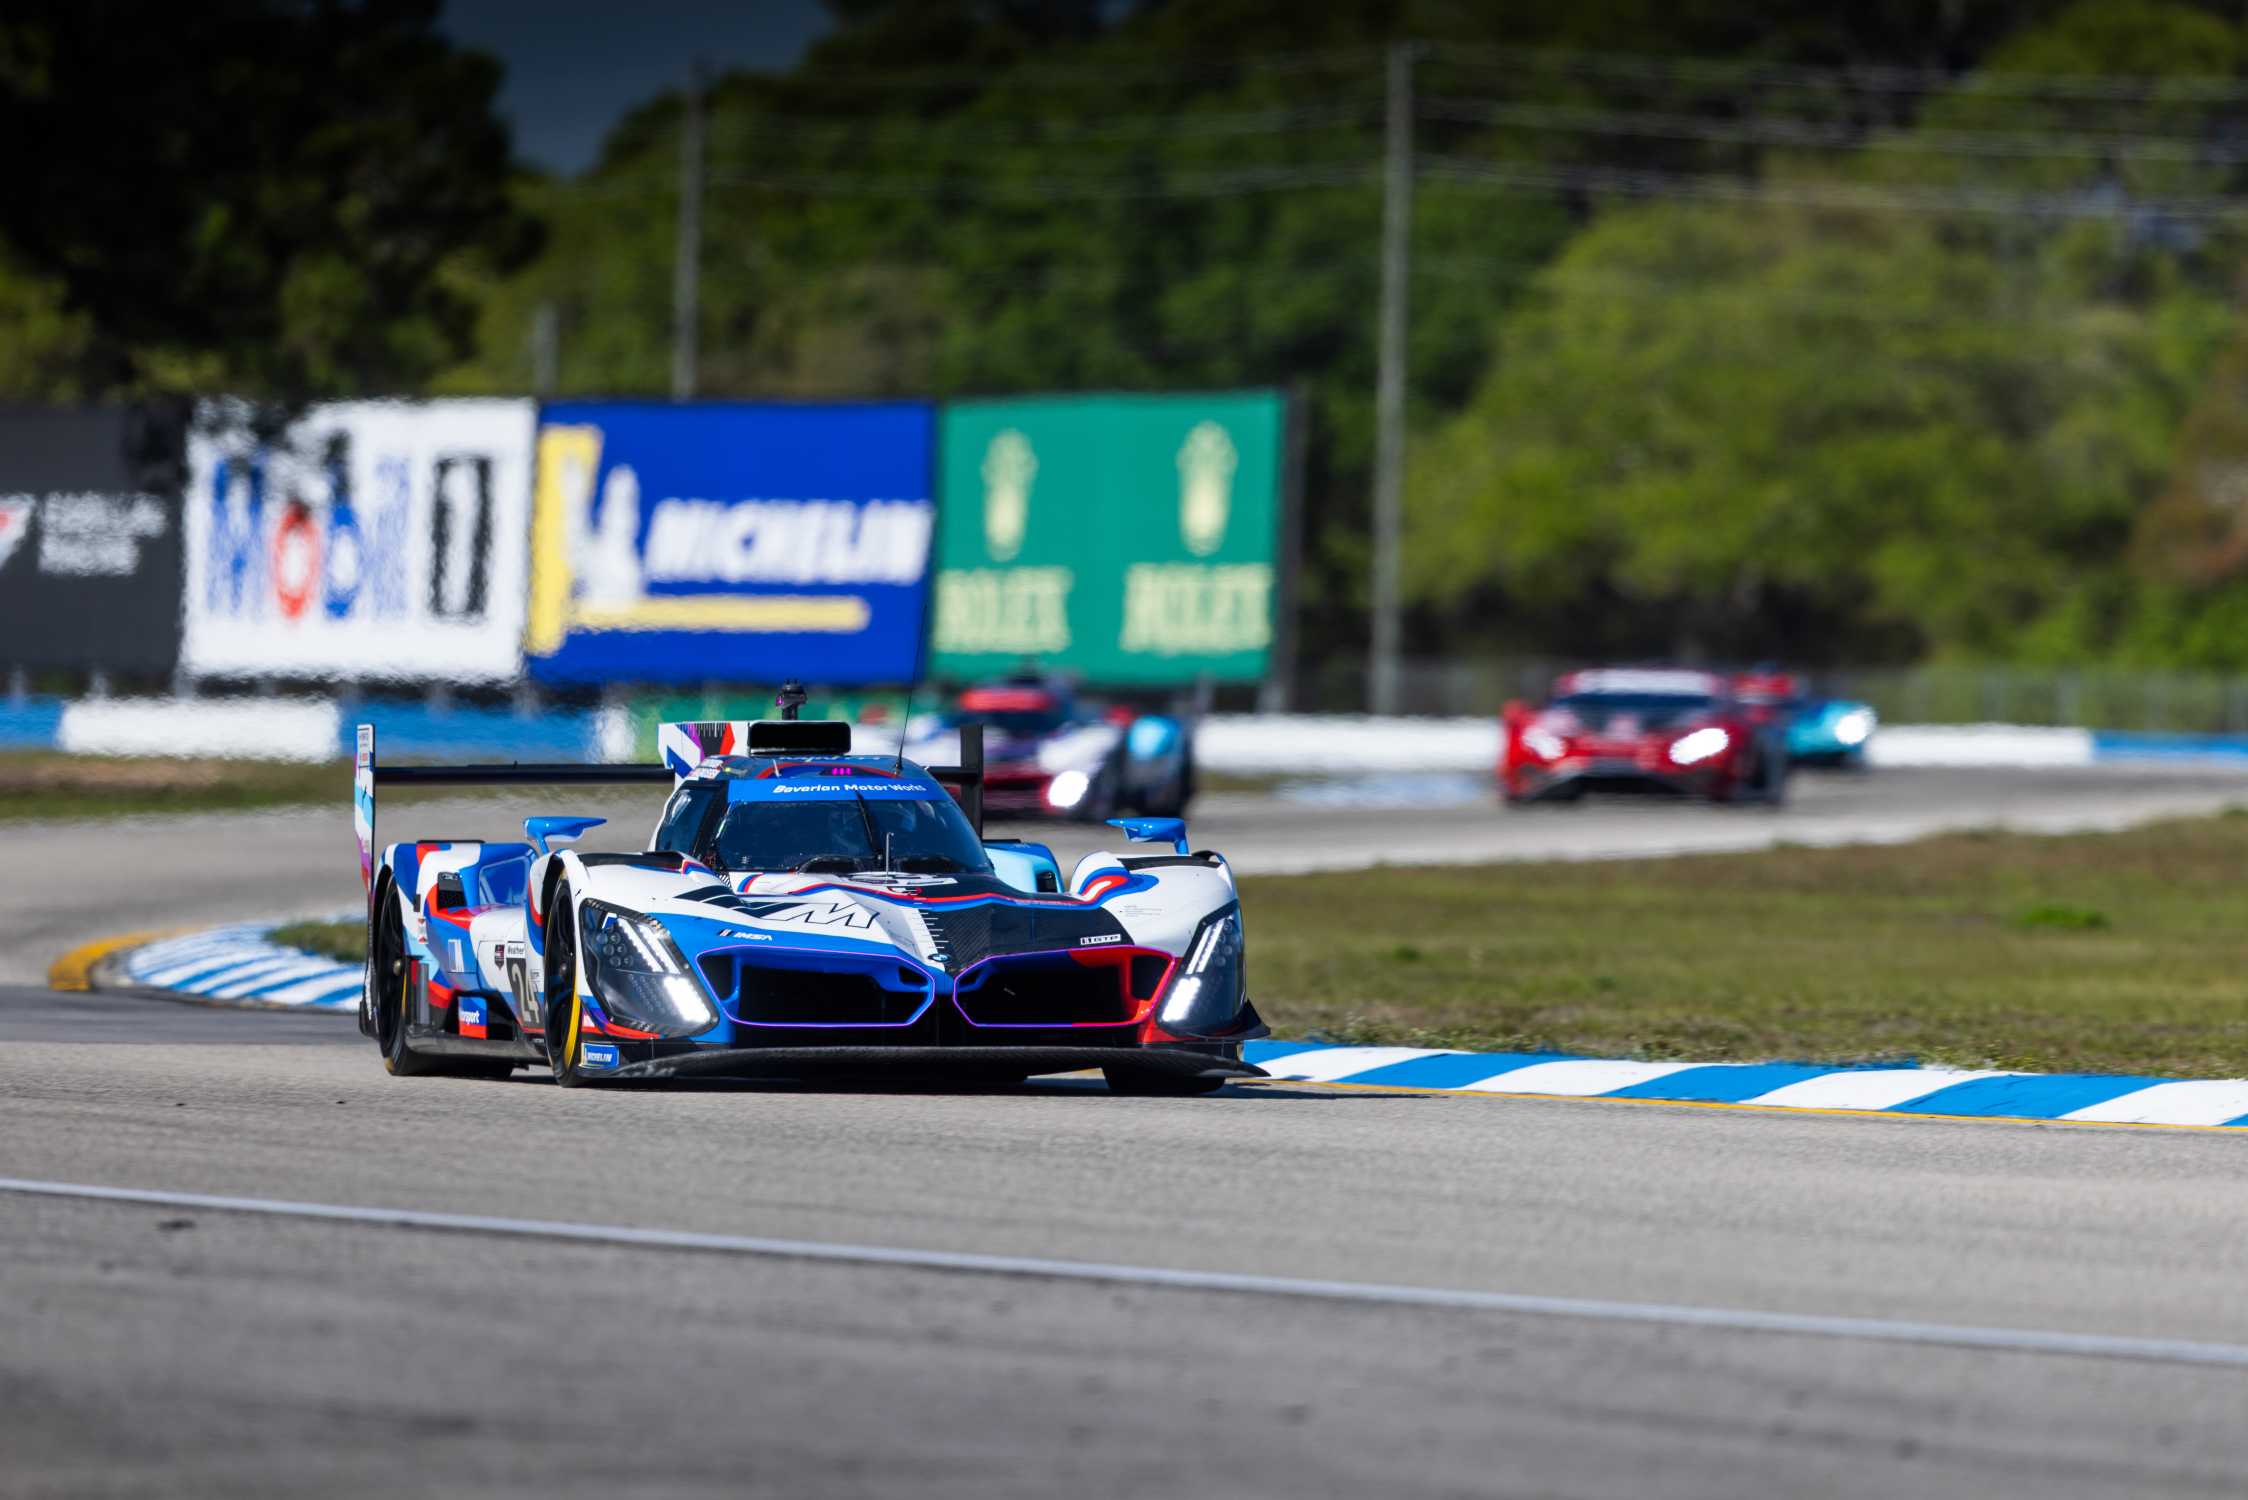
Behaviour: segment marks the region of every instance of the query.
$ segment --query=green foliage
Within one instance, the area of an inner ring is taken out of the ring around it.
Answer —
[[[2027,930],[2044,929],[2077,932],[2105,930],[2111,925],[2107,915],[2095,908],[2059,902],[2042,902],[2024,908],[2013,916],[2012,925]]]
[[[1306,604],[1311,646],[1361,635],[1381,201],[1382,44],[1405,35],[1452,48],[1616,46],[1652,53],[1754,54],[1769,60],[1902,62],[1967,61],[2047,4],[1991,5],[1932,19],[1921,4],[1867,5],[1815,22],[1788,6],[1606,4],[1490,9],[1361,1],[1315,7],[1263,0],[1117,7],[941,2],[849,5],[841,30],[790,76],[723,78],[709,108],[699,387],[707,394],[793,397],[1285,385],[1308,403]],[[624,120],[584,179],[528,186],[525,198],[553,227],[545,256],[487,294],[475,359],[444,377],[449,390],[521,388],[536,310],[550,303],[560,324],[559,388],[566,394],[661,394],[669,389],[671,271],[682,99],[669,94]],[[1415,420],[1455,413],[1485,374],[1493,332],[1535,272],[1582,226],[1581,209],[1555,190],[1496,191],[1426,172],[1416,192],[1411,317]],[[1416,71],[1426,97],[1525,90],[1584,105],[1685,106],[1691,86],[1586,78],[1471,51],[1431,51]],[[1533,165],[1584,145],[1547,132],[1431,118],[1418,130],[1421,151]],[[1651,166],[1734,164],[1731,148],[1607,142]]]
[[[366,956],[367,922],[358,920],[337,922],[303,921],[283,925],[268,932],[266,940],[279,946],[295,948],[314,955],[348,963],[364,963]]]
[[[64,330],[42,329],[34,365],[0,364],[0,380],[28,393],[95,395],[173,385],[292,397],[413,390],[468,348],[475,312],[447,275],[463,259],[510,267],[536,246],[535,226],[509,204],[507,134],[492,111],[500,70],[490,58],[456,50],[435,31],[437,0],[305,5],[284,0],[216,0],[191,6],[150,6],[119,0],[21,0],[0,24],[0,139],[11,144],[9,192],[0,199],[0,242],[62,314]],[[0,285],[0,321],[16,303]]]
[[[2229,284],[2239,244],[2219,226],[2132,215],[2031,221],[2031,194],[2075,197],[2114,190],[2098,153],[1965,163],[1956,131],[1977,125],[1979,150],[2001,135],[1985,112],[2003,107],[2008,132],[2066,128],[2006,89],[2019,72],[2201,74],[2241,54],[2238,28],[2174,3],[2089,1],[1998,53],[1991,68],[1865,155],[1854,178],[1774,159],[1774,191],[1747,205],[1660,204],[1611,208],[1570,244],[1499,333],[1491,372],[1462,413],[1433,432],[1415,453],[1410,565],[1418,597],[1454,619],[1502,609],[1545,649],[1862,660],[1935,655],[2054,662],[2112,655],[2236,666],[2248,661],[2248,595],[2165,590],[2130,564],[2133,533],[2169,480],[2178,434],[2218,354],[2236,334]],[[2220,188],[2222,170],[2174,160],[2137,163],[2132,191],[2203,196]],[[2159,126],[2186,137],[2214,124],[2209,104],[2153,102]],[[1900,199],[1897,190],[1956,192],[1966,165],[2005,211],[1981,213],[1958,197]]]

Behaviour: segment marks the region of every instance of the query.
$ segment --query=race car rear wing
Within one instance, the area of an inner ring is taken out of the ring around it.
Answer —
[[[371,894],[373,863],[376,856],[377,788],[387,785],[449,786],[671,784],[675,778],[666,766],[626,763],[531,763],[379,766],[377,759],[375,725],[358,724],[354,771],[354,833],[357,840],[364,888]]]
[[[373,863],[379,846],[376,835],[378,786],[388,785],[450,786],[675,784],[685,774],[667,761],[653,765],[632,763],[532,763],[380,766],[377,761],[375,725],[357,725],[353,797],[354,825],[364,888],[371,898]],[[983,794],[984,769],[983,726],[970,724],[961,730],[960,765],[926,768],[941,784],[951,787],[980,840],[984,831]],[[788,721],[785,726],[796,743],[780,753],[839,753],[849,751],[848,728],[844,725],[840,751],[814,748],[814,742],[833,743],[813,732],[826,727],[818,721]],[[768,754],[782,748],[756,741]],[[774,721],[760,721],[756,728],[779,727]],[[695,730],[702,725],[667,726]]]

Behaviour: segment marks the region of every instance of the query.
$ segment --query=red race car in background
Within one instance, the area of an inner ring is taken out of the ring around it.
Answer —
[[[1743,696],[1733,679],[1711,672],[1665,669],[1600,669],[1569,673],[1556,680],[1549,701],[1540,708],[1513,701],[1504,708],[1498,782],[1506,802],[1574,801],[1588,791],[1665,791],[1716,802],[1758,801],[1776,804],[1784,799],[1788,767],[1783,713],[1759,693]]]

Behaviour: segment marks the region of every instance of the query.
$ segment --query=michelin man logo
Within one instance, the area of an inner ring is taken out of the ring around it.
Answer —
[[[981,470],[985,485],[984,528],[988,553],[993,562],[1009,562],[1019,553],[1026,529],[1030,492],[1039,465],[1027,436],[1011,427],[996,434],[988,445]]]
[[[1229,515],[1232,481],[1238,465],[1238,452],[1226,429],[1215,421],[1205,420],[1190,430],[1176,457],[1180,478],[1180,522],[1182,539],[1190,552],[1197,557],[1208,557],[1222,545]]]
[[[637,544],[640,516],[640,491],[635,469],[620,463],[611,469],[602,486],[599,509],[588,526],[580,513],[578,533],[573,539],[572,560],[579,606],[591,609],[627,609],[641,602],[644,592],[642,566]],[[586,482],[578,493],[590,493],[591,485]]]

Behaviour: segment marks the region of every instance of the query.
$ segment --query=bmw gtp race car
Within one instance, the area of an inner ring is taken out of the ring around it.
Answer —
[[[965,725],[984,725],[987,756],[983,786],[986,810],[1002,816],[1048,817],[1100,823],[1124,812],[1183,817],[1195,790],[1193,722],[1181,714],[1144,713],[1124,705],[1102,707],[1083,700],[1065,680],[1025,675],[964,690],[953,708],[930,723],[907,727],[907,754],[924,759],[951,754],[952,737]]]
[[[1506,802],[1575,801],[1588,791],[1657,791],[1726,803],[1753,800],[1776,804],[1784,800],[1788,768],[1784,727],[1771,707],[1741,701],[1727,677],[1704,671],[1626,668],[1579,671],[1558,678],[1548,703],[1535,709],[1516,701],[1505,706],[1497,777]]]
[[[358,728],[353,817],[369,899],[368,980],[358,1019],[393,1075],[498,1075],[542,1063],[563,1086],[692,1075],[783,1076],[936,1072],[993,1081],[1098,1067],[1118,1092],[1200,1093],[1261,1072],[1239,1060],[1242,1041],[1268,1034],[1247,994],[1242,919],[1231,870],[1219,854],[1190,851],[1180,819],[1120,819],[1129,840],[1170,844],[1162,852],[1088,854],[1065,881],[1045,845],[980,836],[980,733],[964,735],[961,766],[932,770],[898,755],[852,755],[847,723],[788,720],[664,724],[661,766],[381,766],[371,725]],[[376,841],[377,791],[393,784],[587,784],[656,781],[672,788],[642,853],[582,853],[571,847],[600,818],[544,815],[526,820],[524,842]]]

